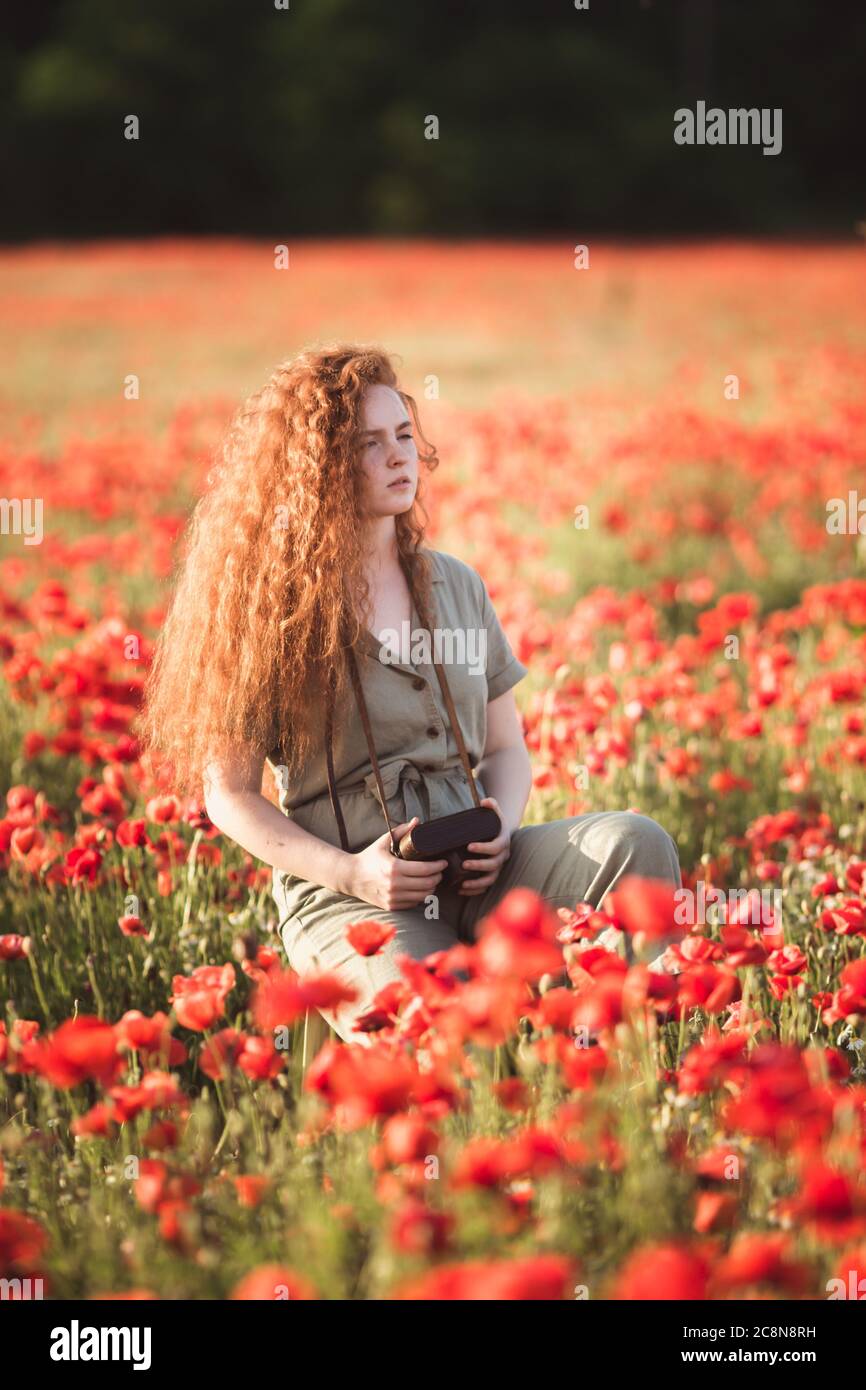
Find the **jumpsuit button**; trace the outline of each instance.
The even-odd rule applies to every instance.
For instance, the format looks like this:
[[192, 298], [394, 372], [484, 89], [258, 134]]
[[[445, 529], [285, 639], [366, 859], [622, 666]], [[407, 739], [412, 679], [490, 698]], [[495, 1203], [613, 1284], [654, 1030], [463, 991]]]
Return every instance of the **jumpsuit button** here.
[[439, 734], [439, 730], [434, 726], [429, 726], [426, 730], [426, 735], [431, 738], [438, 738]]
[[422, 690], [426, 687], [426, 682], [421, 678], [416, 678], [412, 682], [413, 689], [418, 690]]

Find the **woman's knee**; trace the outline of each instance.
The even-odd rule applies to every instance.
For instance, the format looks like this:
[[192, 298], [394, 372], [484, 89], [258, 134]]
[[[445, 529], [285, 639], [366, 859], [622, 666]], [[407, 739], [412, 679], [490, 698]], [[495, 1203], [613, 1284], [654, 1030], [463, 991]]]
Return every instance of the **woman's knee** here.
[[678, 852], [674, 840], [659, 822], [642, 813], [625, 811], [601, 813], [587, 829], [581, 839], [581, 849], [598, 863], [605, 863], [642, 877], [680, 880]]

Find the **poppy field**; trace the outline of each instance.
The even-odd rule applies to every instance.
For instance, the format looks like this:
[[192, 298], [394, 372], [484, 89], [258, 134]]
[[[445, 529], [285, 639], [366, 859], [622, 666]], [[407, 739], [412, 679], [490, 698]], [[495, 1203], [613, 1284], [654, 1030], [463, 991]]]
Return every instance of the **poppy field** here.
[[[46, 1297], [173, 1299], [795, 1299], [866, 1298], [866, 322], [862, 246], [594, 246], [585, 270], [557, 243], [300, 243], [285, 273], [260, 243], [169, 241], [8, 249], [0, 253], [0, 495], [0, 1281], [8, 1298], [41, 1278]], [[686, 894], [628, 879], [605, 902], [554, 913], [529, 892], [515, 892], [483, 923], [476, 942], [407, 966], [364, 1018], [357, 1045], [329, 1039], [313, 1054], [307, 1011], [340, 1003], [340, 981], [291, 973], [278, 935], [269, 868], [223, 837], [196, 803], [151, 780], [136, 741], [136, 717], [182, 529], [233, 407], [280, 361], [313, 341], [376, 341], [397, 354], [440, 462], [428, 486], [429, 541], [476, 566], [528, 677], [516, 689], [535, 772], [529, 822], [594, 810], [634, 810], [655, 817], [677, 841]], [[351, 941], [364, 954], [383, 943], [360, 921]], [[618, 950], [596, 943], [610, 926], [624, 933]], [[664, 974], [647, 968], [670, 937]]]

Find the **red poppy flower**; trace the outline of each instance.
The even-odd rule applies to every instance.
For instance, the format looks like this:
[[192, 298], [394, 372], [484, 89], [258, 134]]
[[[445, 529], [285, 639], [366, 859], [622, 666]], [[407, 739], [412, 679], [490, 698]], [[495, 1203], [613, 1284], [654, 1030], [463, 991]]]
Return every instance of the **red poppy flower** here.
[[501, 979], [476, 979], [463, 984], [451, 1002], [442, 1005], [435, 1014], [436, 1036], [456, 1048], [470, 1040], [481, 1047], [494, 1047], [506, 1041], [512, 1034], [526, 1003], [526, 986], [518, 979], [510, 977]]
[[774, 998], [781, 1000], [789, 994], [795, 992], [800, 985], [804, 983], [803, 977], [781, 974], [770, 977], [768, 984], [770, 991]]
[[64, 861], [64, 869], [68, 880], [72, 885], [85, 884], [92, 886], [97, 883], [102, 862], [102, 856], [96, 849], [75, 847], [66, 854]]
[[417, 1070], [408, 1056], [401, 1053], [389, 1055], [372, 1047], [364, 1048], [338, 1047], [325, 1044], [304, 1078], [305, 1089], [318, 1091], [334, 1108], [335, 1120], [341, 1128], [349, 1130], [359, 1128], [373, 1120], [405, 1110], [413, 1096]]
[[613, 917], [595, 908], [589, 903], [583, 902], [577, 904], [573, 911], [563, 908], [557, 909], [557, 915], [564, 925], [557, 930], [557, 940], [562, 944], [572, 944], [587, 940], [592, 940], [601, 931], [618, 925]]
[[405, 1283], [395, 1290], [393, 1297], [399, 1300], [474, 1300], [557, 1301], [568, 1297], [577, 1274], [576, 1264], [571, 1258], [557, 1255], [539, 1255], [521, 1259], [503, 1260], [480, 1260], [441, 1266], [418, 1278]]
[[621, 879], [613, 890], [605, 896], [604, 910], [615, 917], [619, 926], [632, 935], [640, 934], [649, 942], [683, 936], [683, 926], [677, 923], [675, 913], [679, 903], [674, 886], [668, 882], [629, 875]]
[[31, 938], [15, 934], [0, 935], [0, 961], [10, 961], [22, 959], [30, 953], [31, 945]]
[[157, 1151], [165, 1151], [177, 1146], [179, 1135], [178, 1126], [170, 1120], [162, 1119], [156, 1121], [148, 1127], [142, 1138], [142, 1142], [145, 1148]]
[[187, 1099], [171, 1075], [163, 1072], [153, 1071], [145, 1073], [137, 1085], [110, 1088], [109, 1094], [117, 1120], [129, 1121], [143, 1111], [187, 1106]]
[[230, 962], [222, 966], [202, 966], [194, 970], [190, 976], [175, 975], [173, 979], [170, 999], [179, 1022], [192, 1031], [204, 1031], [210, 1028], [224, 1013], [227, 996], [235, 986], [236, 977], [234, 967]]
[[174, 1247], [181, 1253], [188, 1256], [192, 1254], [194, 1250], [188, 1217], [191, 1210], [190, 1204], [182, 1198], [171, 1197], [161, 1202], [157, 1211], [158, 1227], [160, 1235], [165, 1242]]
[[731, 1228], [736, 1220], [739, 1206], [739, 1201], [736, 1193], [715, 1191], [706, 1191], [698, 1193], [692, 1228], [699, 1234], [705, 1235], [713, 1231]]
[[723, 1110], [723, 1120], [728, 1130], [736, 1130], [781, 1145], [810, 1138], [821, 1138], [833, 1125], [832, 1102], [828, 1095], [811, 1086], [801, 1051], [795, 1047], [766, 1042], [753, 1050], [749, 1056], [739, 1094], [726, 1103]]
[[821, 926], [826, 930], [834, 930], [840, 935], [853, 935], [863, 933], [866, 928], [866, 905], [859, 900], [849, 898], [822, 912], [820, 919]]
[[604, 1078], [610, 1065], [610, 1059], [605, 1048], [599, 1045], [591, 1046], [578, 1046], [576, 1040], [559, 1034], [549, 1039], [542, 1039], [537, 1046], [537, 1053], [541, 1060], [558, 1063], [566, 1085], [572, 1091], [586, 1091], [598, 1085]]
[[811, 1283], [808, 1268], [793, 1257], [791, 1237], [786, 1233], [745, 1232], [735, 1238], [728, 1253], [722, 1257], [713, 1270], [712, 1291], [714, 1297], [724, 1296], [760, 1287], [795, 1295], [803, 1293]]
[[57, 1087], [67, 1089], [93, 1079], [105, 1085], [110, 1084], [124, 1068], [125, 1062], [118, 1049], [118, 1038], [114, 1028], [96, 1017], [81, 1016], [62, 1024], [54, 1033], [42, 1041], [29, 1044], [23, 1051], [30, 1066]]
[[143, 936], [147, 935], [149, 928], [142, 922], [141, 918], [133, 914], [130, 914], [119, 917], [118, 923], [121, 933], [127, 936]]
[[578, 999], [574, 989], [566, 987], [557, 987], [547, 991], [539, 1000], [537, 1006], [530, 1012], [538, 1029], [549, 1028], [562, 1032], [570, 1032], [574, 1010]]
[[143, 818], [138, 819], [121, 821], [117, 827], [115, 833], [117, 841], [120, 845], [126, 848], [143, 847], [147, 842], [147, 821]]
[[[848, 1299], [854, 1301], [866, 1301], [866, 1245], [860, 1245], [849, 1250], [840, 1257], [833, 1271], [833, 1280], [828, 1282], [828, 1298], [833, 1299]], [[834, 1280], [836, 1287], [830, 1288]]]
[[246, 958], [241, 959], [241, 968], [246, 975], [256, 983], [261, 983], [269, 977], [280, 973], [281, 967], [281, 958], [279, 952], [270, 947], [258, 946], [253, 961]]
[[821, 897], [832, 896], [841, 891], [841, 887], [836, 876], [831, 873], [827, 873], [820, 878], [812, 887], [810, 891], [812, 896], [816, 898]]
[[751, 791], [754, 785], [749, 779], [735, 775], [730, 769], [725, 769], [711, 775], [708, 781], [709, 789], [720, 795], [727, 795], [735, 791]]
[[284, 1068], [287, 1053], [277, 1048], [272, 1038], [255, 1035], [247, 1035], [236, 1059], [238, 1068], [251, 1079], [260, 1080], [270, 1080], [280, 1074]]
[[421, 1116], [409, 1114], [398, 1114], [390, 1117], [383, 1127], [382, 1142], [385, 1155], [390, 1163], [397, 1165], [415, 1162], [437, 1153], [439, 1146], [439, 1136]]
[[705, 1255], [700, 1251], [675, 1243], [660, 1243], [642, 1247], [633, 1253], [626, 1261], [615, 1280], [612, 1297], [624, 1301], [697, 1301], [706, 1299], [710, 1268]]
[[106, 1137], [114, 1133], [118, 1123], [118, 1118], [113, 1105], [100, 1102], [93, 1106], [85, 1115], [75, 1118], [71, 1125], [71, 1132], [75, 1135], [81, 1137], [93, 1136]]
[[729, 1182], [739, 1178], [745, 1175], [747, 1167], [747, 1158], [742, 1154], [732, 1150], [730, 1146], [722, 1146], [709, 1150], [699, 1157], [694, 1165], [694, 1172], [702, 1177], [722, 1182]]
[[202, 1071], [213, 1080], [224, 1080], [236, 1062], [246, 1040], [244, 1034], [232, 1028], [225, 1028], [208, 1039], [200, 1050], [198, 1061]]
[[292, 971], [285, 971], [268, 977], [255, 991], [252, 1009], [256, 1026], [263, 1032], [270, 1032], [276, 1027], [289, 1024], [305, 1014], [308, 1009], [334, 1009], [345, 1003], [353, 1003], [358, 997], [357, 990], [332, 973], [311, 974], [302, 978]]
[[48, 1234], [35, 1219], [17, 1210], [0, 1208], [0, 1276], [25, 1275], [33, 1271], [48, 1246], [49, 1241]]
[[718, 1014], [725, 1010], [731, 1002], [739, 997], [741, 992], [740, 982], [735, 972], [723, 967], [708, 965], [691, 966], [677, 977], [677, 1012], [699, 1008], [710, 1014]]
[[714, 1028], [708, 1028], [698, 1043], [688, 1050], [679, 1070], [679, 1088], [682, 1094], [702, 1094], [712, 1091], [728, 1080], [739, 1080], [745, 1076], [747, 1068], [746, 1053], [747, 1035], [740, 1031], [732, 1032], [724, 1036]]
[[201, 1190], [201, 1184], [191, 1175], [180, 1172], [172, 1172], [163, 1160], [151, 1159], [141, 1159], [139, 1163], [139, 1175], [134, 1184], [135, 1197], [143, 1211], [151, 1213], [157, 1212], [165, 1202], [186, 1202], [187, 1198], [197, 1195]]
[[400, 1205], [393, 1217], [390, 1229], [390, 1240], [395, 1249], [406, 1254], [429, 1256], [440, 1253], [447, 1248], [455, 1222], [454, 1217], [444, 1212], [436, 1210], [416, 1198], [409, 1198]]
[[44, 842], [44, 835], [35, 825], [19, 826], [12, 831], [9, 842], [9, 850], [12, 860], [18, 862], [26, 862], [34, 846], [41, 846]]
[[493, 1091], [501, 1105], [506, 1109], [518, 1113], [525, 1110], [529, 1102], [529, 1095], [526, 1083], [517, 1077], [509, 1077], [494, 1084]]
[[162, 795], [153, 798], [146, 803], [145, 812], [147, 819], [157, 823], [164, 824], [179, 821], [181, 817], [181, 803], [178, 797], [173, 795]]
[[644, 964], [636, 964], [630, 968], [623, 982], [622, 999], [623, 1009], [627, 1014], [650, 1007], [662, 1015], [668, 1012], [678, 992], [677, 977], [652, 970]]
[[767, 950], [760, 938], [740, 925], [725, 925], [720, 930], [721, 941], [726, 953], [726, 962], [731, 969], [738, 969], [747, 965], [760, 964], [767, 958]]
[[240, 1175], [232, 1177], [232, 1182], [235, 1188], [240, 1205], [250, 1209], [254, 1209], [259, 1206], [269, 1185], [269, 1179], [263, 1175]]
[[843, 1241], [866, 1235], [866, 1189], [852, 1177], [820, 1159], [809, 1165], [804, 1174], [799, 1193], [793, 1198], [782, 1203], [782, 1209], [813, 1229], [818, 1238], [828, 1241]]
[[624, 1011], [623, 996], [625, 975], [618, 972], [606, 972], [593, 981], [591, 987], [579, 992], [572, 1016], [573, 1028], [586, 1028], [591, 1035], [614, 1027], [622, 1020]]
[[844, 1015], [859, 1013], [866, 1013], [866, 957], [849, 963], [840, 972], [840, 987], [838, 993], [839, 1008]]
[[396, 927], [392, 924], [371, 920], [365, 920], [350, 925], [345, 934], [350, 944], [361, 956], [366, 957], [377, 955], [389, 941], [393, 940], [396, 934]]
[[494, 923], [498, 929], [514, 937], [536, 940], [555, 941], [558, 924], [557, 919], [540, 895], [527, 888], [517, 888], [511, 890], [481, 924], [481, 929]]
[[529, 982], [538, 980], [543, 975], [562, 971], [564, 963], [561, 949], [554, 943], [544, 940], [536, 940], [514, 935], [493, 925], [482, 930], [477, 949], [477, 960], [481, 973], [491, 978], [517, 979]]

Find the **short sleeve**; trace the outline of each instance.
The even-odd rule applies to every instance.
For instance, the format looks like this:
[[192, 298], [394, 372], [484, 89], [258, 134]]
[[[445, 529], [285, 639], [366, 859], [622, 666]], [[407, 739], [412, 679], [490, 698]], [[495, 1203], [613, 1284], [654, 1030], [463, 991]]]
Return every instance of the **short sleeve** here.
[[478, 576], [481, 586], [481, 625], [486, 634], [487, 649], [486, 657], [487, 701], [495, 699], [508, 691], [528, 674], [527, 667], [515, 656], [491, 602], [486, 585]]

